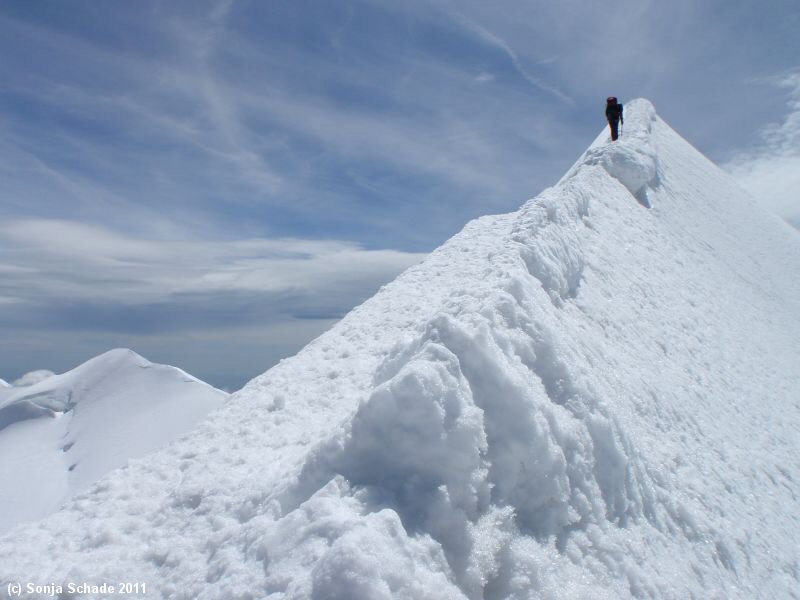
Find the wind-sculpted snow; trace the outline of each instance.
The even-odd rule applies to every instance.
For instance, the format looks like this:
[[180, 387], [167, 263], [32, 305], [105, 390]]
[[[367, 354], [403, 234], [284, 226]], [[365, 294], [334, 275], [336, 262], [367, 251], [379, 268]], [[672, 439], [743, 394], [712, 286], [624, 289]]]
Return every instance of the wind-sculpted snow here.
[[651, 207], [646, 188], [658, 185], [658, 157], [651, 143], [652, 128], [657, 118], [655, 110], [651, 104], [636, 100], [628, 109], [628, 133], [624, 135], [615, 143], [608, 145], [602, 135], [590, 148], [567, 176], [568, 177], [588, 165], [598, 165], [603, 167], [607, 173], [616, 179], [641, 203], [647, 207]]
[[625, 136], [612, 145], [604, 132], [562, 180], [512, 214], [480, 218], [300, 352], [248, 384], [215, 418], [168, 448], [107, 477], [61, 512], [0, 540], [0, 580], [111, 581], [121, 578], [146, 581], [156, 598], [370, 599], [797, 598], [800, 570], [797, 545], [800, 487], [800, 238], [777, 218], [764, 213], [723, 174], [663, 123], [646, 100], [627, 104]]

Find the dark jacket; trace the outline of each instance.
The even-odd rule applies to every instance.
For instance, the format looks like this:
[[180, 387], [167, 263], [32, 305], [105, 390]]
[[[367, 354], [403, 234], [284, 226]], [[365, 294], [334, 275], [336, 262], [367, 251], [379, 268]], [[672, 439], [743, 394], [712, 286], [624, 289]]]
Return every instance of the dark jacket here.
[[623, 117], [623, 105], [620, 103], [613, 104], [607, 104], [606, 111], [606, 117], [609, 122], [620, 121], [624, 122]]

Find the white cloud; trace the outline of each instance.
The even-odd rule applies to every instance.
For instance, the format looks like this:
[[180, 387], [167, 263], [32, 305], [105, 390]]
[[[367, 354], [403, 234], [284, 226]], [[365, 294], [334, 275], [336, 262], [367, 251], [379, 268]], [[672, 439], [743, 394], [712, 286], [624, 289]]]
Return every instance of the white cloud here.
[[800, 71], [774, 80], [776, 84], [788, 90], [789, 94], [786, 117], [782, 122], [773, 124], [767, 127], [759, 144], [754, 148], [736, 155], [725, 167], [737, 178], [741, 185], [750, 191], [759, 201], [800, 229]]
[[353, 303], [425, 256], [392, 250], [368, 250], [350, 242], [334, 240], [274, 239], [259, 238], [222, 241], [148, 239], [120, 233], [104, 227], [71, 221], [44, 219], [17, 219], [0, 223], [0, 260], [3, 265], [3, 277], [0, 281], [0, 296], [23, 302], [62, 300], [102, 302], [115, 302], [125, 305], [166, 302], [179, 295], [191, 294], [197, 296], [239, 292], [278, 298], [286, 294], [306, 296], [353, 296]]

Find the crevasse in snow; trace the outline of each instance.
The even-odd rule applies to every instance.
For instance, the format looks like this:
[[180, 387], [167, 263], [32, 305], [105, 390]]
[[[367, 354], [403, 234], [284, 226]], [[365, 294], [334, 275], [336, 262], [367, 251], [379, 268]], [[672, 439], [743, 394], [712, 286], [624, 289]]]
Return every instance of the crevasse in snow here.
[[[800, 584], [797, 546], [800, 488], [800, 237], [777, 218], [767, 213], [663, 122], [647, 100], [628, 102], [624, 137], [612, 145], [604, 131], [561, 181], [511, 214], [479, 218], [300, 352], [251, 382], [209, 421], [165, 449], [106, 477], [61, 512], [0, 539], [0, 580], [146, 581], [155, 595], [171, 598], [459, 599], [542, 598], [793, 598]], [[58, 556], [46, 554], [57, 543]]]

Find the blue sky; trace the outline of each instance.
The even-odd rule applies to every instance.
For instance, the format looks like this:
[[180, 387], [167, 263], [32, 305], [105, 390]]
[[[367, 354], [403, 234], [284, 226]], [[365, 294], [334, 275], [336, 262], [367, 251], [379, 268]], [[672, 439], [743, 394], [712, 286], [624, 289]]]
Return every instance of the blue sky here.
[[786, 219], [800, 224], [800, 148], [800, 11], [795, 0], [723, 2], [620, 0], [614, 3], [519, 1], [264, 1], [16, 2], [0, 4], [0, 324], [0, 376], [10, 380], [36, 367], [62, 371], [112, 347], [129, 346], [153, 361], [174, 364], [214, 384], [234, 389], [300, 347], [477, 216], [514, 209], [562, 175], [602, 128], [604, 97], [648, 97], [672, 126], [716, 163], [726, 166]]

